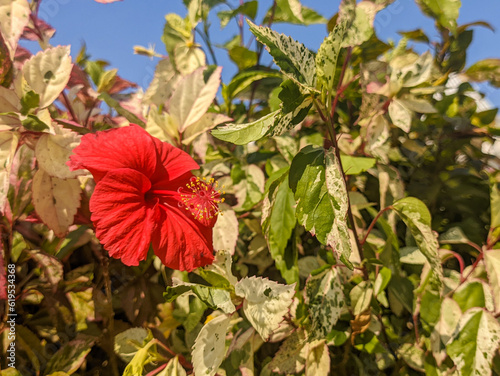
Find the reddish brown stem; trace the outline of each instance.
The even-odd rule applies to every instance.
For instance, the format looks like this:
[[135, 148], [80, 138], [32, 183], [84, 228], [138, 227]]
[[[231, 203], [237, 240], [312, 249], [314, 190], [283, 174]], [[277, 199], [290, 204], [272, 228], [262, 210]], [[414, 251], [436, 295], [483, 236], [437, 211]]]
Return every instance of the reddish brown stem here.
[[374, 227], [376, 223], [383, 213], [393, 208], [392, 206], [388, 206], [380, 211], [374, 218], [370, 224], [363, 239], [360, 242], [361, 245], [364, 245], [370, 233]]

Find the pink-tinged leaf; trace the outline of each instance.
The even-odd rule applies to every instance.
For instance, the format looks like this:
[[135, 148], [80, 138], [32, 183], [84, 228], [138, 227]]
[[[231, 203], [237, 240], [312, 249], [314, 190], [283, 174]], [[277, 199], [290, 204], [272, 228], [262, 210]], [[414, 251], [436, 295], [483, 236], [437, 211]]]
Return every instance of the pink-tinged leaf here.
[[[0, 255], [0, 300], [5, 300], [7, 299], [7, 295], [6, 282], [7, 282], [6, 277], [6, 271], [5, 267], [4, 262], [3, 252], [1, 252]], [[0, 249], [3, 251], [3, 245], [4, 244], [0, 243]]]
[[[34, 25], [29, 25], [24, 28], [21, 38], [22, 38], [34, 41], [39, 41], [41, 35], [44, 41], [50, 40], [55, 33], [56, 30], [50, 25], [43, 20], [39, 18], [33, 14], [31, 19]], [[34, 27], [36, 30], [35, 32]]]
[[39, 217], [49, 228], [53, 230], [56, 236], [61, 237], [66, 235], [69, 227], [73, 222], [74, 217], [80, 204], [81, 191], [78, 179], [69, 179], [65, 180], [50, 176], [48, 173], [40, 169], [35, 175], [33, 179], [33, 196], [32, 198], [34, 207]]
[[19, 39], [26, 25], [28, 24], [31, 11], [27, 0], [0, 0], [0, 19], [2, 20], [0, 23], [0, 31], [6, 43], [10, 53], [10, 57], [14, 55]]
[[30, 51], [23, 47], [19, 46], [17, 46], [14, 57], [14, 66], [16, 70], [22, 70], [22, 68], [25, 62], [30, 59], [33, 55]]
[[154, 203], [146, 203], [145, 194], [151, 187], [150, 180], [143, 174], [128, 167], [110, 170], [96, 186], [90, 201], [90, 209], [93, 214], [91, 218], [95, 225], [97, 237], [112, 257], [119, 258], [126, 265], [137, 265], [146, 258], [151, 240], [151, 234], [154, 230], [159, 218], [155, 217], [157, 212]]
[[109, 94], [114, 94], [130, 88], [136, 88], [137, 86], [138, 85], [130, 81], [124, 79], [117, 75], [116, 77], [115, 75], [114, 81], [112, 87], [108, 90], [107, 90]]

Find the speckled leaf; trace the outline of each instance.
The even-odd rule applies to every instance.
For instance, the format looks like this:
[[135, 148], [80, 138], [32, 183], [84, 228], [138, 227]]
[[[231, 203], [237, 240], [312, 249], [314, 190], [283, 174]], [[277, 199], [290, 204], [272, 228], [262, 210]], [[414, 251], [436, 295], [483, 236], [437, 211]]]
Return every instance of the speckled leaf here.
[[312, 328], [312, 336], [315, 338], [324, 338], [333, 328], [340, 317], [341, 311], [345, 304], [345, 298], [343, 292], [342, 285], [336, 268], [331, 268], [319, 274], [311, 277], [307, 280], [306, 287], [306, 294], [309, 307], [309, 314], [311, 318]]
[[200, 375], [206, 375], [213, 376], [217, 371], [225, 356], [226, 351], [225, 342], [226, 335], [230, 322], [230, 317], [223, 314], [216, 317], [205, 324], [200, 331], [195, 341], [192, 351], [193, 366], [195, 374]]
[[290, 306], [295, 292], [295, 284], [289, 285], [283, 285], [273, 281], [259, 277], [245, 277], [236, 284], [235, 289], [235, 293], [244, 299], [243, 308], [246, 317], [265, 341], [278, 328], [284, 317], [288, 312]]
[[40, 168], [36, 173], [33, 179], [33, 204], [38, 215], [47, 226], [54, 231], [55, 235], [61, 237], [65, 236], [70, 225], [73, 224], [73, 219], [80, 204], [81, 191], [78, 179], [69, 179], [65, 180], [55, 177], [51, 177], [48, 173]]
[[457, 367], [460, 375], [471, 375], [484, 376], [492, 374], [492, 361], [500, 343], [500, 325], [496, 319], [488, 312], [480, 308], [473, 308], [465, 313], [460, 320], [451, 341], [447, 346], [447, 352]]
[[315, 87], [315, 58], [313, 53], [302, 44], [285, 35], [277, 33], [269, 28], [256, 25], [247, 19], [251, 32], [256, 36], [257, 40], [264, 44], [276, 63], [287, 76], [301, 84], [305, 84], [311, 87]]
[[2, 20], [0, 23], [0, 31], [8, 47], [10, 55], [13, 58], [20, 37], [24, 28], [29, 23], [30, 8], [27, 0], [0, 0], [0, 19]]
[[349, 201], [346, 185], [342, 173], [342, 169], [333, 149], [329, 149], [325, 155], [326, 162], [325, 181], [329, 198], [331, 203], [334, 216], [333, 226], [326, 236], [326, 244], [332, 247], [342, 262], [348, 266], [352, 267], [349, 261], [350, 256], [352, 251], [350, 237], [347, 224], [347, 216]]
[[286, 339], [280, 347], [278, 351], [268, 366], [269, 369], [280, 374], [296, 374], [300, 372], [304, 369], [306, 361], [306, 347], [307, 345], [305, 333], [301, 330], [296, 330], [289, 336]]
[[71, 155], [74, 148], [79, 145], [81, 136], [70, 130], [58, 126], [54, 127], [55, 134], [43, 134], [36, 144], [35, 153], [39, 166], [47, 172], [51, 176], [63, 179], [73, 178], [82, 173], [82, 171], [70, 171], [69, 167], [65, 163], [69, 161], [69, 156]]
[[39, 108], [43, 108], [49, 106], [59, 95], [62, 92], [69, 80], [73, 64], [71, 63], [70, 50], [70, 46], [58, 46], [38, 53], [27, 61], [23, 67], [23, 75], [31, 89], [40, 96]]
[[369, 1], [362, 1], [357, 4], [355, 0], [341, 2], [337, 24], [341, 24], [345, 23], [346, 27], [346, 34], [343, 39], [342, 43], [342, 47], [356, 46], [368, 41], [374, 32], [373, 25], [376, 13], [384, 7]]
[[324, 40], [320, 47], [316, 56], [316, 68], [318, 79], [331, 94], [335, 86], [335, 82], [334, 81], [338, 57], [341, 49], [343, 40], [345, 36], [348, 23], [344, 21], [336, 25], [330, 33]]
[[432, 271], [432, 283], [438, 288], [442, 288], [443, 272], [441, 262], [438, 253], [438, 243], [436, 237], [433, 232], [431, 226], [431, 216], [429, 211], [423, 202], [413, 197], [408, 197], [397, 201], [392, 205], [396, 212], [409, 228], [420, 250], [425, 256], [431, 267]]

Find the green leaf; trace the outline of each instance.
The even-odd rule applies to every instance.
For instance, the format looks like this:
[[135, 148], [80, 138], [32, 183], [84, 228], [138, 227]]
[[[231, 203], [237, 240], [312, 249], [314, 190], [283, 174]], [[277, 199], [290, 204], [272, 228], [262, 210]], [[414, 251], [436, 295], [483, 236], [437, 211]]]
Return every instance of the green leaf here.
[[231, 142], [238, 145], [244, 145], [250, 142], [258, 140], [265, 136], [274, 123], [278, 111], [275, 111], [253, 122], [244, 124], [231, 124], [217, 128], [211, 131], [213, 136], [224, 141]]
[[459, 10], [461, 6], [461, 0], [417, 0], [417, 3], [425, 14], [435, 19], [438, 24], [454, 33], [455, 33], [457, 25], [457, 21], [459, 14]]
[[311, 317], [312, 331], [311, 337], [316, 338], [324, 338], [330, 333], [340, 317], [342, 309], [345, 305], [345, 298], [343, 293], [343, 289], [338, 272], [338, 268], [330, 268], [321, 273], [308, 278], [305, 288], [308, 306], [309, 316]]
[[40, 99], [40, 98], [39, 94], [35, 93], [35, 92], [31, 90], [26, 93], [25, 93], [21, 99], [20, 104], [21, 102], [21, 108], [20, 112], [24, 115], [28, 115], [31, 111], [31, 110], [35, 109], [39, 107]]
[[238, 282], [235, 286], [235, 293], [244, 299], [243, 310], [247, 319], [264, 340], [267, 340], [274, 331], [277, 330], [284, 317], [288, 312], [295, 293], [295, 283], [291, 285], [283, 285], [273, 281], [259, 277], [245, 277]]
[[256, 36], [257, 40], [264, 44], [276, 63], [287, 76], [301, 84], [304, 84], [310, 87], [315, 87], [315, 61], [313, 53], [302, 44], [285, 35], [277, 33], [269, 28], [256, 25], [247, 19], [251, 32]]
[[379, 271], [379, 273], [376, 278], [374, 285], [374, 295], [377, 296], [386, 288], [390, 281], [392, 276], [392, 273], [390, 269], [386, 267], [382, 267]]
[[447, 351], [461, 375], [491, 375], [492, 361], [500, 342], [500, 325], [496, 319], [488, 312], [479, 308], [473, 308], [464, 314], [461, 318], [451, 341], [447, 346]]
[[370, 307], [374, 291], [370, 283], [364, 281], [357, 285], [350, 291], [350, 295], [351, 305], [353, 308], [353, 312], [354, 316], [357, 316], [368, 310]]
[[70, 341], [56, 352], [46, 365], [45, 374], [49, 374], [58, 371], [65, 372], [70, 375], [76, 372], [81, 366], [90, 352], [96, 340], [94, 337], [79, 334], [76, 339]]
[[273, 14], [272, 23], [287, 23], [303, 25], [320, 24], [326, 23], [326, 19], [315, 11], [303, 5], [297, 0], [276, 0], [277, 7], [269, 9], [262, 23], [264, 24], [269, 23], [271, 13]]
[[114, 341], [114, 349], [115, 353], [119, 355], [122, 360], [128, 363], [133, 359], [138, 350], [143, 347], [154, 338], [150, 330], [142, 328], [137, 328], [128, 329], [116, 335]]
[[432, 283], [438, 288], [442, 287], [443, 273], [438, 252], [438, 243], [431, 228], [431, 218], [430, 213], [423, 202], [413, 197], [408, 197], [397, 201], [392, 205], [394, 209], [410, 230], [420, 250], [425, 256], [431, 267], [432, 273]]
[[189, 42], [193, 42], [192, 30], [192, 26], [189, 21], [182, 19], [179, 15], [172, 13], [165, 15], [166, 22], [163, 33], [162, 38], [161, 38], [166, 47], [167, 52], [172, 61], [170, 62], [174, 63], [175, 56], [175, 52], [176, 48], [180, 45], [185, 45]]
[[422, 29], [415, 29], [415, 30], [404, 32], [401, 31], [397, 33], [411, 40], [418, 41], [416, 42], [430, 43], [430, 40]]
[[373, 158], [361, 157], [356, 157], [345, 155], [341, 155], [341, 163], [346, 175], [357, 175], [363, 172], [368, 170], [374, 166], [377, 160]]
[[231, 19], [241, 14], [246, 16], [251, 19], [255, 19], [257, 13], [258, 7], [258, 1], [248, 1], [241, 4], [240, 6], [233, 10], [225, 11], [221, 11], [217, 13], [218, 18], [219, 16], [221, 29], [225, 28]]
[[484, 288], [482, 283], [478, 281], [474, 281], [470, 282], [467, 282], [459, 286], [457, 290], [453, 293], [453, 299], [458, 303], [463, 313], [469, 309], [474, 307], [478, 307], [482, 308], [486, 306], [486, 301]]
[[209, 321], [203, 326], [198, 335], [193, 346], [192, 351], [193, 366], [195, 374], [202, 375], [215, 375], [226, 354], [226, 348], [225, 344], [226, 334], [230, 325], [230, 316], [222, 314]]
[[[124, 371], [122, 376], [131, 376], [142, 375], [145, 367], [149, 363], [155, 360], [156, 354], [156, 340], [152, 339], [142, 347], [140, 347], [131, 360], [128, 364]], [[151, 346], [154, 349], [150, 350]]]
[[251, 68], [257, 65], [258, 60], [258, 56], [256, 52], [250, 50], [243, 46], [234, 46], [229, 52], [229, 56], [232, 61], [237, 65], [239, 70], [244, 70], [248, 68]]
[[475, 63], [464, 72], [470, 80], [479, 82], [482, 81], [489, 81], [492, 85], [496, 87], [500, 87], [500, 59], [490, 59], [485, 59]]
[[298, 282], [299, 277], [298, 270], [298, 255], [294, 245], [287, 247], [289, 239], [292, 235], [296, 223], [295, 212], [295, 201], [293, 193], [289, 187], [287, 170], [280, 177], [273, 182], [266, 193], [263, 204], [262, 223], [262, 229], [268, 244], [269, 252], [275, 261], [276, 266], [287, 283]]
[[247, 90], [255, 84], [255, 85], [259, 84], [259, 87], [267, 78], [271, 82], [277, 85], [281, 80], [282, 75], [276, 71], [251, 70], [249, 71], [241, 72], [234, 76], [230, 83], [222, 89], [222, 94], [228, 106], [233, 98], [238, 97], [239, 94]]

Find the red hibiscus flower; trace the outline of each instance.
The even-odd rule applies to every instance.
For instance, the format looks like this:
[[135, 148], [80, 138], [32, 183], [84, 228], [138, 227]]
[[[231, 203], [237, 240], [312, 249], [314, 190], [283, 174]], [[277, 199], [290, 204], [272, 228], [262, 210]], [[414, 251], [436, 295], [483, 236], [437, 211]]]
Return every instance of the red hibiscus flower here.
[[220, 193], [211, 182], [206, 182], [193, 176], [191, 170], [199, 168], [198, 164], [185, 152], [151, 136], [143, 129], [135, 124], [128, 127], [114, 129], [83, 136], [80, 145], [75, 148], [68, 164], [72, 170], [86, 169], [91, 172], [96, 183], [95, 189], [90, 201], [91, 218], [95, 227], [96, 235], [112, 257], [120, 258], [125, 265], [137, 265], [146, 258], [151, 243], [155, 253], [165, 265], [173, 269], [190, 271], [213, 262], [212, 229], [215, 223], [220, 200]]

